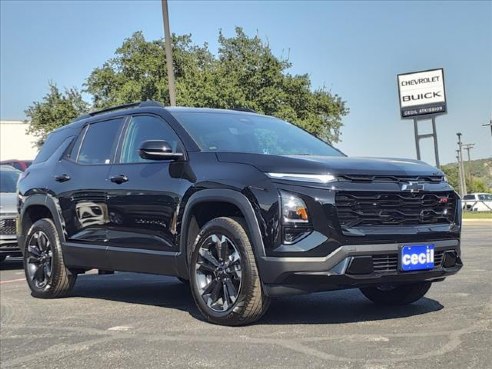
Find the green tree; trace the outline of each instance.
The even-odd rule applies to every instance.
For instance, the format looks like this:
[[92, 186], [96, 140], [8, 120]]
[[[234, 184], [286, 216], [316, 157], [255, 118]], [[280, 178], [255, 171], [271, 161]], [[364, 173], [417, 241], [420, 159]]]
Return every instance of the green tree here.
[[48, 133], [57, 128], [68, 123], [73, 119], [82, 114], [87, 112], [89, 108], [89, 104], [84, 101], [80, 92], [75, 88], [66, 89], [62, 93], [54, 83], [49, 82], [49, 91], [43, 98], [41, 102], [35, 102], [25, 110], [26, 116], [30, 119], [31, 123], [28, 132], [38, 137], [38, 146], [43, 143]]
[[[219, 32], [219, 49], [216, 57], [208, 49], [208, 45], [198, 46], [192, 43], [191, 35], [173, 36], [173, 65], [176, 79], [177, 103], [184, 106], [226, 108], [247, 107], [262, 113], [289, 120], [321, 138], [331, 142], [339, 142], [342, 117], [349, 112], [345, 102], [339, 97], [322, 88], [312, 91], [309, 75], [291, 75], [287, 71], [291, 66], [290, 61], [274, 56], [269, 46], [258, 37], [248, 37], [241, 28], [236, 28], [235, 36], [228, 38]], [[87, 81], [86, 90], [93, 95], [94, 106], [98, 108], [119, 104], [151, 99], [169, 104], [163, 40], [146, 41], [142, 33], [137, 32], [123, 42], [122, 46], [117, 49], [114, 57], [92, 72]]]
[[440, 167], [445, 174], [451, 186], [457, 191], [459, 191], [459, 175], [458, 166], [448, 165]]
[[467, 190], [470, 194], [471, 193], [489, 192], [489, 189], [483, 180], [474, 177], [470, 179], [472, 180], [467, 180]]

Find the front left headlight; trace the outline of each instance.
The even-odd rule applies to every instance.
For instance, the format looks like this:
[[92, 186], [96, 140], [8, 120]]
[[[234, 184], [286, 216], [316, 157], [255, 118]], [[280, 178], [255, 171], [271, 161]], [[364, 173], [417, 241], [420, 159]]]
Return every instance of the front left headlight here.
[[282, 216], [283, 223], [309, 223], [309, 216], [306, 204], [301, 198], [285, 191], [280, 191], [281, 198]]

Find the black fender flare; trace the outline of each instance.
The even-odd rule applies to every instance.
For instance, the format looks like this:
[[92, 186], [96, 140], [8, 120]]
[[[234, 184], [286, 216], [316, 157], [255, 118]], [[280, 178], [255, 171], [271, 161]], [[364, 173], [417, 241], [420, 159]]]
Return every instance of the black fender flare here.
[[52, 219], [54, 223], [60, 238], [61, 243], [65, 241], [65, 230], [63, 218], [61, 212], [61, 208], [57, 199], [49, 194], [33, 194], [35, 195], [30, 195], [22, 205], [20, 209], [20, 219], [19, 217], [21, 223], [18, 228], [18, 243], [22, 252], [26, 236], [23, 231], [24, 223], [23, 225], [23, 220], [25, 216], [25, 212], [32, 206], [42, 206], [48, 209], [52, 216]]
[[261, 261], [265, 254], [265, 250], [259, 224], [253, 208], [247, 197], [240, 192], [229, 189], [204, 189], [193, 194], [188, 200], [186, 204], [182, 219], [181, 231], [181, 235], [179, 243], [178, 269], [180, 276], [187, 277], [188, 257], [187, 253], [188, 235], [187, 231], [190, 224], [192, 208], [196, 205], [204, 202], [215, 201], [226, 202], [236, 206], [241, 212], [245, 220], [252, 245], [258, 268], [261, 269]]

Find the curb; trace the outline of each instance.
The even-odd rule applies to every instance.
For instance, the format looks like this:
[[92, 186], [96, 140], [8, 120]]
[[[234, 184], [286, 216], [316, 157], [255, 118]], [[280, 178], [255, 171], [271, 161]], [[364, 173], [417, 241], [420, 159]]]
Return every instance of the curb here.
[[469, 218], [467, 219], [462, 219], [462, 222], [466, 223], [470, 222], [469, 223], [475, 222], [476, 223], [492, 223], [492, 219], [482, 219], [476, 218], [478, 219]]

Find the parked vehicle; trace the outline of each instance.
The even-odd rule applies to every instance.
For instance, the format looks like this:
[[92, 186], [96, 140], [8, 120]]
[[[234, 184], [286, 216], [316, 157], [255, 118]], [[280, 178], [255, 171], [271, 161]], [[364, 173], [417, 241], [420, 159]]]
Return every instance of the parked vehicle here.
[[36, 159], [19, 183], [20, 215], [19, 239], [24, 256], [26, 278], [33, 296], [47, 298], [65, 296], [70, 292], [79, 274], [93, 268], [108, 271], [126, 271], [172, 275], [188, 281], [198, 309], [211, 322], [227, 325], [242, 325], [257, 321], [266, 310], [271, 297], [348, 288], [359, 288], [367, 298], [377, 303], [395, 305], [412, 303], [424, 296], [433, 283], [459, 271], [462, 265], [460, 254], [461, 209], [459, 199], [440, 170], [417, 160], [349, 158], [333, 147], [291, 124], [276, 118], [243, 111], [166, 107], [154, 102], [144, 102], [107, 109], [84, 116], [50, 134]]
[[3, 262], [7, 256], [21, 256], [20, 250], [17, 244], [16, 229], [17, 205], [16, 185], [21, 172], [13, 167], [6, 165], [0, 165], [0, 262]]
[[464, 195], [462, 203], [463, 205], [463, 209], [467, 211], [476, 211], [480, 212], [485, 211], [492, 211], [492, 194], [486, 193], [471, 193], [473, 194]]
[[32, 160], [3, 160], [5, 161], [0, 161], [0, 165], [9, 165], [21, 171], [25, 171], [32, 163]]

